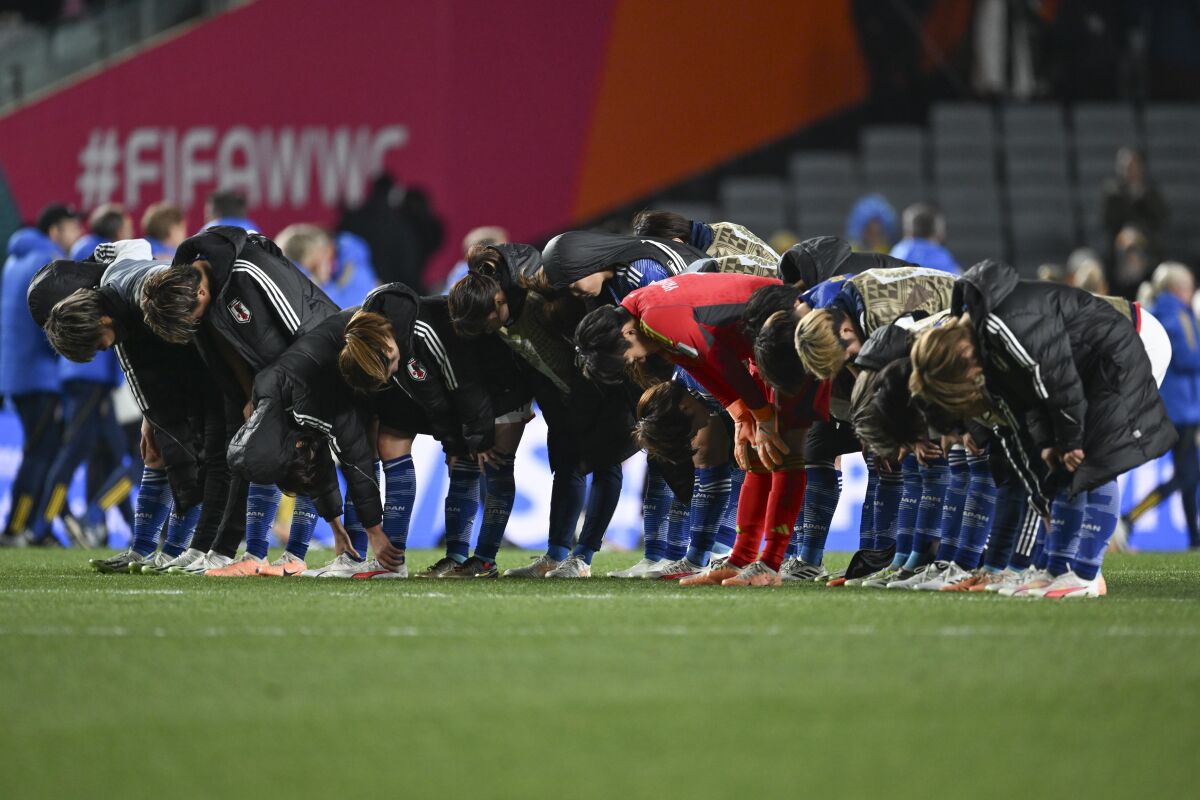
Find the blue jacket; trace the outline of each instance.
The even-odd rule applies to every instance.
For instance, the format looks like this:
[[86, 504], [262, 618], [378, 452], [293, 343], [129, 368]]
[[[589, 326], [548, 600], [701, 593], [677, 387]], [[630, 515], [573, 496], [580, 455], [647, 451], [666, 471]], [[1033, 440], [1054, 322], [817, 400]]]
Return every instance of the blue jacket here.
[[1172, 356], [1160, 390], [1169, 417], [1176, 425], [1189, 425], [1200, 424], [1200, 333], [1195, 316], [1190, 308], [1175, 296], [1165, 293], [1157, 296], [1152, 306], [1148, 310], [1159, 320], [1166, 332], [1172, 345]]
[[340, 232], [335, 237], [335, 263], [331, 279], [323, 288], [328, 296], [341, 308], [346, 309], [361, 304], [365, 296], [380, 285], [372, 265], [369, 247], [365, 241], [352, 233]]
[[[78, 363], [59, 357], [58, 371], [60, 380], [64, 383], [73, 380], [83, 380], [115, 386], [120, 383], [121, 373], [114, 350], [96, 352], [96, 356], [92, 361], [85, 363]], [[69, 257], [73, 261], [84, 260], [92, 256], [96, 247], [109, 241], [93, 233], [88, 233], [82, 237], [72, 246]]]
[[8, 243], [8, 253], [0, 283], [0, 394], [7, 396], [44, 392], [59, 392], [60, 386], [57, 364], [59, 358], [50, 345], [44, 333], [33, 320], [27, 306], [26, 294], [34, 274], [48, 262], [65, 257], [62, 250], [37, 228], [22, 228], [11, 236]]
[[247, 218], [240, 218], [233, 217], [229, 218], [217, 218], [206, 222], [201, 230], [206, 231], [214, 227], [223, 226], [231, 226], [241, 228], [249, 232], [256, 233], [261, 231], [257, 225], [251, 220]]
[[816, 309], [826, 309], [832, 306], [849, 279], [854, 277], [853, 273], [835, 276], [810, 288], [801, 295], [801, 300], [811, 308]]
[[173, 259], [175, 252], [175, 248], [169, 247], [161, 241], [150, 237], [144, 237], [146, 241], [150, 244], [153, 258], [157, 260], [159, 259], [169, 261]]
[[892, 249], [889, 255], [923, 267], [940, 270], [955, 275], [961, 274], [961, 269], [951, 253], [942, 244], [928, 239], [906, 238], [898, 242]]

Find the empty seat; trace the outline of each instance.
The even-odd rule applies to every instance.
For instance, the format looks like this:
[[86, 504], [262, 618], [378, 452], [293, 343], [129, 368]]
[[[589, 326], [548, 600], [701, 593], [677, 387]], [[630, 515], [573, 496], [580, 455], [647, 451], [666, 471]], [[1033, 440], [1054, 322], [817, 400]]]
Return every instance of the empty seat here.
[[789, 217], [784, 183], [782, 179], [767, 177], [730, 177], [722, 181], [720, 188], [721, 209], [726, 220], [743, 224], [762, 236], [768, 237], [778, 230], [786, 226]]
[[949, 143], [967, 143], [977, 149], [986, 150], [994, 149], [995, 139], [995, 120], [991, 106], [979, 103], [936, 104], [931, 113], [931, 135], [935, 150]]
[[1004, 133], [1004, 140], [1006, 147], [1016, 142], [1034, 142], [1049, 146], [1063, 146], [1066, 140], [1065, 120], [1061, 107], [1047, 103], [1008, 105], [1003, 108], [1001, 115]]
[[834, 185], [851, 187], [856, 190], [860, 180], [857, 160], [853, 154], [847, 153], [817, 152], [797, 152], [790, 158], [789, 171], [792, 183], [808, 185]]

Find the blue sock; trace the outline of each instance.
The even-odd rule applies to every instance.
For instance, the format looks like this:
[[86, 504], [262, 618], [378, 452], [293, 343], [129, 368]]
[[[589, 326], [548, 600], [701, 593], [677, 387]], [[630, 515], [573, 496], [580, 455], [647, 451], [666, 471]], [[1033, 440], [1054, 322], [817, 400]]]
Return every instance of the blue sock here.
[[667, 533], [666, 526], [670, 508], [673, 500], [673, 496], [663, 477], [660, 469], [652, 461], [648, 464], [643, 511], [644, 558], [655, 562], [665, 558]]
[[731, 485], [730, 464], [726, 463], [715, 467], [706, 467], [695, 470], [694, 485], [689, 523], [693, 540], [685, 555], [690, 562], [701, 566], [707, 566], [727, 506], [730, 500]]
[[1000, 571], [1009, 568], [1019, 536], [1026, 526], [1036, 524], [1030, 517], [1037, 518], [1032, 514], [1025, 491], [1009, 483], [996, 488], [995, 506], [984, 558], [984, 566], [991, 571]]
[[554, 472], [552, 479], [547, 556], [558, 561], [564, 560], [570, 554], [577, 525], [587, 497], [587, 476], [582, 471], [574, 469], [561, 469]]
[[202, 504], [197, 504], [181, 517], [173, 511], [168, 522], [167, 537], [162, 549], [164, 554], [173, 558], [183, 553], [189, 546], [202, 510]]
[[675, 498], [672, 503], [668, 516], [666, 559], [676, 561], [684, 557], [691, 542], [691, 537], [688, 522], [690, 517], [691, 505]]
[[970, 477], [966, 451], [960, 447], [953, 447], [947, 455], [950, 477], [944, 498], [938, 547], [934, 560], [950, 562], [956, 560], [959, 539], [963, 523], [963, 516]]
[[470, 549], [470, 538], [480, 503], [479, 467], [476, 461], [459, 459], [450, 470], [449, 486], [445, 500], [445, 543], [447, 556], [461, 563], [467, 559]]
[[289, 537], [286, 549], [287, 552], [302, 560], [306, 557], [318, 519], [318, 514], [313, 500], [309, 497], [297, 496], [295, 499], [293, 516], [290, 525]]
[[731, 552], [736, 538], [736, 521], [738, 501], [746, 473], [734, 464], [730, 464], [730, 491], [723, 517], [718, 529], [717, 537], [712, 549], [712, 555], [722, 556], [727, 555]]
[[967, 461], [969, 478], [968, 491], [964, 505], [960, 532], [955, 561], [964, 569], [975, 569], [979, 567], [993, 526], [997, 501], [997, 488], [994, 484], [986, 455], [968, 455]]
[[803, 518], [802, 513], [797, 516], [788, 545], [785, 551], [785, 558], [798, 558], [801, 551], [804, 547], [806, 540], [804, 535]]
[[895, 545], [897, 536], [896, 521], [904, 485], [903, 475], [899, 472], [880, 472], [872, 503], [873, 507], [872, 517], [873, 521], [874, 537], [871, 545], [871, 549], [886, 549]]
[[165, 470], [148, 468], [144, 468], [141, 482], [136, 500], [132, 549], [141, 556], [152, 554], [157, 548], [159, 536], [168, 515], [172, 511], [173, 501]]
[[416, 493], [416, 473], [411, 455], [406, 455], [383, 462], [384, 483], [385, 491], [383, 510], [382, 528], [392, 545], [401, 550], [405, 549]]
[[1052, 527], [1045, 540], [1045, 567], [1053, 576], [1059, 576], [1072, 569], [1074, 560], [1078, 552], [1085, 509], [1087, 502], [1087, 492], [1081, 492], [1072, 500], [1064, 490], [1055, 498], [1051, 510]]
[[577, 546], [573, 549], [573, 554], [582, 558], [590, 565], [592, 557], [602, 546], [604, 536], [620, 499], [623, 477], [621, 464], [594, 469], [587, 497], [586, 509]]
[[825, 546], [841, 492], [841, 472], [835, 469], [829, 464], [821, 465], [815, 464], [806, 466], [806, 481], [804, 501], [801, 517], [804, 543], [799, 556], [806, 563], [816, 566], [822, 565]]
[[486, 484], [486, 495], [481, 529], [475, 551], [475, 556], [489, 562], [495, 562], [514, 503], [516, 495], [513, 458], [509, 457], [498, 467], [484, 465], [484, 473]]
[[351, 541], [351, 545], [359, 555], [358, 561], [365, 560], [369, 547], [369, 538], [365, 528], [358, 516], [357, 510], [352, 501], [348, 497], [344, 499], [343, 511], [343, 522]]
[[916, 457], [910, 454], [902, 461], [902, 474], [903, 486], [898, 507], [896, 523], [897, 535], [897, 547], [893, 565], [898, 566], [904, 565], [913, 549], [914, 532], [922, 491], [922, 481]]
[[905, 565], [905, 569], [915, 569], [931, 561], [934, 555], [933, 551], [940, 535], [942, 505], [949, 485], [949, 471], [948, 462], [944, 459], [936, 459], [920, 469], [922, 488], [914, 529], [912, 549]]
[[1113, 480], [1086, 493], [1087, 498], [1081, 538], [1075, 562], [1075, 570], [1078, 576], [1086, 580], [1094, 580], [1100, 571], [1109, 540], [1115, 531], [1119, 513], [1120, 495], [1117, 482]]
[[282, 495], [277, 486], [251, 483], [247, 494], [246, 531], [246, 552], [258, 558], [265, 558], [269, 549], [269, 539], [271, 530]]
[[[867, 465], [868, 469], [868, 479], [861, 513], [859, 539], [859, 550], [875, 549], [876, 529], [874, 515], [875, 506], [874, 502], [878, 487], [879, 476], [878, 472], [874, 467], [874, 458], [868, 457]], [[811, 466], [806, 468], [808, 472], [808, 486], [812, 487], [814, 475]], [[807, 497], [806, 500], [806, 511], [801, 515], [807, 517]], [[838, 472], [840, 489], [840, 474]]]

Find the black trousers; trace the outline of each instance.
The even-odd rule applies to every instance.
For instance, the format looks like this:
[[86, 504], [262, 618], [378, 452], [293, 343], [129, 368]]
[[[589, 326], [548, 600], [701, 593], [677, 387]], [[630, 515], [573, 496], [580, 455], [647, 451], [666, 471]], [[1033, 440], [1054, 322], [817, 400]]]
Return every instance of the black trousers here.
[[1126, 520], [1130, 525], [1147, 512], [1171, 497], [1176, 491], [1180, 491], [1190, 547], [1200, 547], [1200, 522], [1198, 516], [1197, 490], [1200, 485], [1200, 451], [1197, 446], [1197, 437], [1200, 432], [1200, 425], [1177, 425], [1178, 439], [1171, 451], [1174, 469], [1173, 476], [1150, 493], [1128, 513]]

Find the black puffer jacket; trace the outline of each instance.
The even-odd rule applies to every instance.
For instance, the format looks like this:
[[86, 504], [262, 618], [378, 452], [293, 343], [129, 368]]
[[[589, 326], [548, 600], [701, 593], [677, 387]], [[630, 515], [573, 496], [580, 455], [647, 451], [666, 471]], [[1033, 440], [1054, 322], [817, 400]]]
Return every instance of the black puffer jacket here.
[[[349, 493], [364, 525], [369, 528], [382, 522], [382, 508], [374, 464], [375, 457], [367, 435], [366, 412], [355, 403], [354, 394], [339, 377], [337, 362], [347, 324], [357, 307], [328, 317], [295, 341], [281, 357], [255, 377], [253, 397], [255, 412], [235, 437], [229, 448], [230, 467], [250, 481], [275, 484], [283, 477], [295, 439], [294, 432], [303, 429], [329, 443], [342, 467]], [[336, 476], [331, 468], [322, 468], [311, 496], [323, 520], [341, 516], [341, 494]], [[317, 457], [328, 464], [328, 448], [322, 448]]]
[[[1024, 427], [1035, 449], [1053, 446], [1064, 452], [1081, 448], [1086, 458], [1073, 476], [1057, 475], [1074, 494], [1100, 485], [1167, 452], [1177, 438], [1159, 394], [1143, 344], [1128, 319], [1106, 301], [1080, 289], [1058, 284], [1020, 280], [1012, 266], [991, 259], [973, 266], [956, 284], [952, 301], [952, 314], [969, 313], [979, 344], [988, 389], [1008, 426]], [[1040, 458], [1040, 452], [1024, 454], [1031, 461]]]
[[868, 252], [854, 252], [847, 241], [834, 236], [820, 236], [801, 241], [787, 250], [781, 258], [779, 266], [779, 277], [787, 283], [798, 284], [806, 290], [838, 274], [856, 274], [871, 269], [891, 268], [917, 265], [883, 254]]

